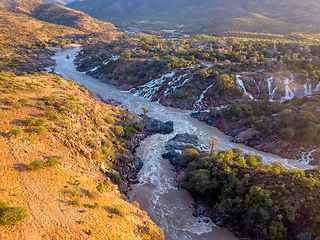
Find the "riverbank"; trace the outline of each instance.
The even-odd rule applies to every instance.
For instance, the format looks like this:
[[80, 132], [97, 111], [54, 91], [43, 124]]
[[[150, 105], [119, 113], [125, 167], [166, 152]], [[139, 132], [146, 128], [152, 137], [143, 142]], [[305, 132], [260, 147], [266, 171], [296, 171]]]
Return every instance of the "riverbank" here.
[[[275, 154], [283, 158], [298, 159], [307, 163], [312, 162], [313, 156], [308, 154], [314, 149], [311, 147], [303, 147], [295, 141], [284, 140], [277, 134], [267, 134], [261, 129], [256, 130], [252, 127], [244, 125], [242, 121], [234, 121], [225, 117], [213, 117], [207, 112], [200, 111], [195, 109], [201, 109], [205, 107], [209, 109], [209, 106], [216, 106], [227, 105], [235, 100], [240, 104], [247, 98], [237, 97], [239, 95], [222, 94], [221, 99], [213, 101], [212, 97], [205, 97], [206, 90], [213, 86], [208, 83], [207, 89], [199, 96], [177, 98], [172, 96], [172, 93], [176, 87], [171, 86], [180, 81], [185, 83], [191, 78], [197, 78], [197, 74], [189, 74], [189, 78], [181, 73], [172, 71], [162, 75], [157, 79], [151, 80], [150, 85], [154, 84], [155, 89], [150, 88], [148, 84], [140, 85], [136, 82], [134, 86], [122, 81], [113, 79], [108, 79], [107, 75], [98, 71], [97, 68], [89, 70], [84, 68], [79, 67], [80, 63], [84, 56], [75, 57], [75, 61], [78, 66], [77, 70], [81, 71], [92, 77], [97, 79], [103, 83], [114, 85], [117, 88], [126, 91], [130, 90], [130, 92], [137, 96], [141, 96], [151, 101], [156, 101], [164, 106], [196, 111], [190, 115], [200, 120], [215, 126], [225, 134], [232, 137], [232, 141], [243, 144], [263, 152]], [[267, 92], [271, 85], [270, 75], [264, 77], [269, 79], [261, 85], [259, 95], [261, 97], [268, 98]], [[240, 73], [244, 76], [242, 79], [247, 82], [254, 77], [254, 73]], [[281, 94], [285, 92], [278, 87], [277, 95], [272, 97], [281, 100]], [[273, 82], [279, 82], [278, 78], [274, 78]], [[163, 82], [160, 88], [158, 86], [159, 82]], [[242, 81], [238, 76], [237, 81]], [[195, 101], [198, 97], [199, 99]], [[254, 118], [260, 120], [256, 117]]]
[[[132, 122], [138, 122], [143, 128], [132, 135], [131, 139], [128, 142], [128, 148], [129, 152], [125, 155], [124, 166], [122, 161], [115, 164], [113, 169], [119, 169], [119, 173], [123, 180], [118, 182], [118, 190], [122, 193], [126, 194], [128, 191], [132, 190], [131, 185], [139, 183], [138, 176], [139, 171], [143, 168], [143, 163], [139, 157], [135, 155], [136, 149], [140, 146], [140, 142], [150, 136], [154, 134], [169, 134], [173, 132], [173, 122], [163, 122], [159, 120], [149, 117], [146, 115], [138, 115], [130, 114], [130, 118]], [[121, 101], [114, 101], [110, 99], [105, 99], [100, 95], [96, 93], [89, 91], [92, 98], [98, 101], [108, 104], [108, 102], [116, 103], [117, 107], [121, 106]], [[108, 169], [104, 162], [100, 162], [100, 171], [104, 172], [110, 178], [115, 172]], [[126, 111], [130, 112], [129, 110]]]

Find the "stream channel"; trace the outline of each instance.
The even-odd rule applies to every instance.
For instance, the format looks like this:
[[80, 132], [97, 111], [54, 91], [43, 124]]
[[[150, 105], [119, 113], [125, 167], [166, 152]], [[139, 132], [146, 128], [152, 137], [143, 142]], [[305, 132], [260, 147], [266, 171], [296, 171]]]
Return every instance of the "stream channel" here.
[[[188, 133], [197, 135], [199, 138], [199, 144], [208, 149], [209, 140], [212, 136], [216, 136], [219, 140], [218, 147], [225, 149], [238, 147], [243, 149], [245, 153], [260, 154], [266, 164], [275, 161], [281, 161], [283, 165], [290, 168], [297, 167], [304, 169], [311, 167], [293, 160], [283, 159], [276, 155], [265, 153], [244, 145], [230, 142], [230, 137], [224, 134], [214, 127], [189, 117], [191, 111], [171, 108], [167, 107], [155, 102], [151, 102], [141, 97], [137, 97], [129, 92], [122, 91], [111, 85], [105, 84], [83, 73], [76, 71], [76, 67], [73, 63], [76, 53], [80, 51], [80, 46], [62, 51], [57, 51], [53, 57], [56, 61], [55, 71], [67, 79], [72, 79], [77, 83], [84, 86], [91, 91], [100, 94], [103, 98], [118, 100], [122, 102], [122, 107], [128, 109], [134, 114], [143, 114], [142, 107], [147, 107], [149, 111], [147, 115], [165, 122], [172, 120], [174, 123], [174, 133], [167, 135], [155, 134], [143, 140], [137, 150], [137, 154], [145, 164], [139, 173], [139, 179], [140, 183], [132, 186], [133, 190], [128, 193], [130, 200], [139, 202], [141, 209], [146, 210], [153, 221], [165, 231], [166, 239], [179, 240], [231, 240], [236, 239], [228, 229], [218, 227], [211, 221], [207, 221], [205, 217], [196, 218], [192, 216], [194, 209], [192, 206], [193, 200], [189, 193], [185, 190], [178, 190], [177, 184], [174, 180], [175, 174], [172, 170], [173, 169], [168, 160], [162, 159], [161, 154], [166, 152], [164, 146], [167, 141], [179, 133]], [[66, 55], [70, 55], [68, 60]]]

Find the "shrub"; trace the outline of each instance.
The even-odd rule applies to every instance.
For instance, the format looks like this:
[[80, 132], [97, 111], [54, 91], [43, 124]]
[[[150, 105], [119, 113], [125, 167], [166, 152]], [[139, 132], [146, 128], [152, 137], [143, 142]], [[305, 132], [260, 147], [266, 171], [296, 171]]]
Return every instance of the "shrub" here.
[[27, 104], [29, 101], [28, 99], [19, 99], [18, 102], [23, 105]]
[[186, 98], [188, 95], [185, 91], [181, 89], [178, 89], [174, 91], [173, 94], [174, 97], [180, 99]]
[[43, 107], [44, 106], [44, 102], [43, 101], [39, 101], [37, 104], [38, 107]]
[[278, 240], [287, 239], [287, 230], [283, 223], [281, 222], [276, 222], [272, 221], [269, 227], [270, 234], [273, 238]]
[[37, 160], [32, 162], [29, 164], [29, 169], [34, 171], [38, 171], [44, 168], [44, 165], [42, 161]]
[[119, 184], [122, 180], [122, 178], [120, 174], [118, 173], [112, 173], [110, 177], [110, 179], [116, 183], [117, 184]]
[[27, 209], [26, 207], [8, 207], [0, 210], [0, 224], [3, 225], [13, 225], [24, 219], [28, 216]]
[[3, 208], [4, 209], [9, 207], [7, 203], [3, 202], [0, 202], [0, 212]]
[[70, 201], [71, 205], [78, 206], [80, 205], [80, 199], [81, 198], [78, 197], [74, 198], [71, 202]]
[[124, 206], [119, 205], [115, 206], [112, 210], [112, 214], [113, 213], [115, 214], [123, 217], [126, 213], [126, 212], [123, 207]]
[[37, 126], [39, 127], [35, 128], [35, 132], [37, 133], [41, 133], [46, 131], [47, 129], [46, 128], [42, 126]]
[[39, 118], [35, 120], [35, 124], [33, 125], [37, 126], [41, 126], [44, 125], [47, 121], [48, 120], [44, 119]]
[[106, 122], [110, 124], [113, 124], [115, 121], [113, 117], [111, 115], [107, 114], [106, 113], [105, 120]]
[[88, 192], [88, 197], [94, 199], [95, 199], [99, 196], [97, 192], [94, 190], [92, 190]]
[[20, 129], [12, 129], [10, 132], [10, 134], [16, 137], [17, 137], [23, 134], [23, 131]]
[[115, 126], [114, 130], [116, 135], [121, 137], [124, 136], [124, 130], [122, 126]]
[[96, 187], [99, 193], [100, 191], [101, 195], [106, 189], [106, 185], [102, 182], [100, 182]]
[[33, 126], [35, 124], [35, 120], [37, 119], [34, 118], [30, 118], [24, 121], [24, 125], [29, 126]]
[[59, 163], [58, 159], [54, 157], [50, 157], [46, 162], [46, 166], [51, 167], [52, 167], [58, 164]]

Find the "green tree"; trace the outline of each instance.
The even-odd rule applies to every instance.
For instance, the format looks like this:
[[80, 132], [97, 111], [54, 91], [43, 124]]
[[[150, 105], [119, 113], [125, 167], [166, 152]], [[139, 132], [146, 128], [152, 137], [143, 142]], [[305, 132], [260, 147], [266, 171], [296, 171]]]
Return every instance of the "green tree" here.
[[218, 86], [219, 90], [225, 90], [231, 87], [233, 83], [233, 79], [229, 77], [230, 76], [226, 74], [222, 74], [217, 77]]

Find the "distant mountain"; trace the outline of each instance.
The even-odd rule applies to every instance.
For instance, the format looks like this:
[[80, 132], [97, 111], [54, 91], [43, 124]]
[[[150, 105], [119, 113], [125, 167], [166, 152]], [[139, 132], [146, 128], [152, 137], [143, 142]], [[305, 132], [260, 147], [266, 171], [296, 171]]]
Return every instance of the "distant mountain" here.
[[307, 31], [320, 29], [320, 1], [317, 0], [223, 0], [139, 0], [78, 0], [67, 5], [68, 7], [82, 11], [98, 19], [109, 21], [119, 26], [128, 26], [133, 24], [140, 27], [156, 29], [173, 28], [188, 31], [206, 32], [211, 31], [220, 31], [225, 28], [233, 30], [250, 31], [256, 31], [257, 29], [262, 32], [283, 33], [289, 33], [293, 31]]
[[55, 3], [64, 5], [70, 3], [74, 1], [75, 0], [40, 0], [41, 2], [46, 3]]
[[62, 4], [63, 5], [68, 4], [66, 2], [58, 0], [38, 0], [44, 3], [54, 4], [54, 3], [58, 4]]
[[33, 18], [46, 22], [65, 26], [74, 28], [82, 31], [91, 32], [96, 32], [108, 30], [115, 29], [114, 25], [106, 22], [99, 21], [80, 11], [77, 11], [66, 7], [59, 4], [49, 4], [43, 3], [39, 1], [33, 0], [0, 0], [0, 8], [10, 12], [21, 13]]

